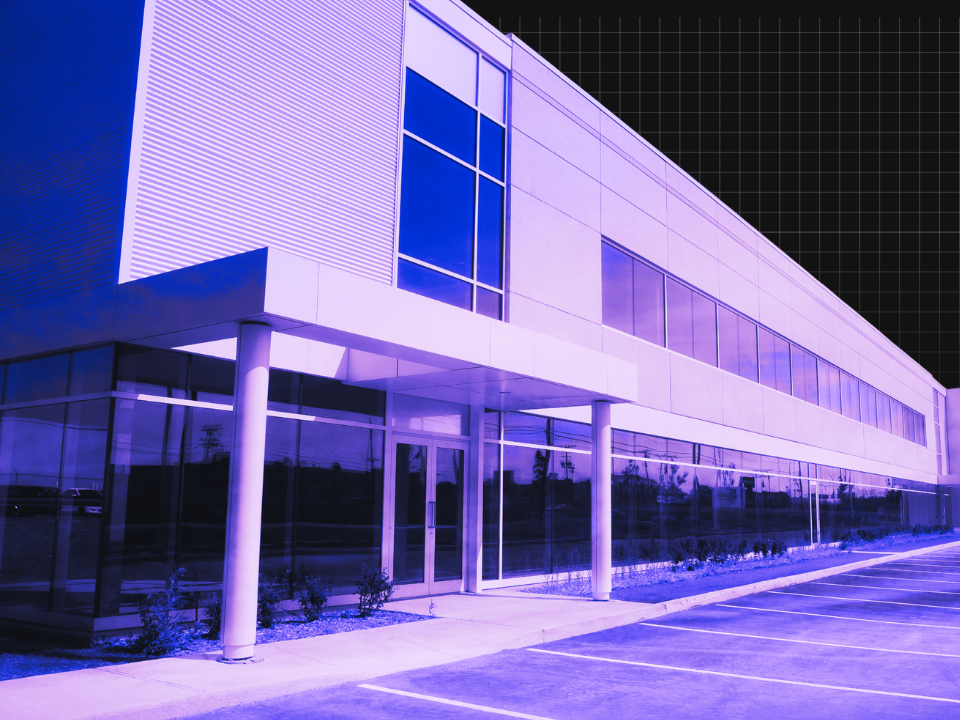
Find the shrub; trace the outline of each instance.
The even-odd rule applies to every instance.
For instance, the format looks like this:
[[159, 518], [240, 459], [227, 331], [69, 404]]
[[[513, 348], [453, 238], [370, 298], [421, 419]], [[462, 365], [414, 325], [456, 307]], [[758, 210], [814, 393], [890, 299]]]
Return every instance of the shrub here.
[[787, 546], [785, 541], [781, 538], [777, 538], [772, 541], [770, 551], [772, 556], [783, 556], [787, 550]]
[[272, 580], [264, 578], [261, 574], [258, 590], [257, 617], [257, 628], [272, 628], [276, 615], [280, 612], [279, 605], [288, 596], [288, 584], [285, 576], [279, 576]]
[[694, 556], [699, 563], [705, 563], [709, 558], [711, 549], [710, 544], [707, 540], [702, 538], [697, 541]]
[[736, 547], [734, 554], [736, 555], [737, 559], [742, 560], [748, 552], [748, 544], [747, 540], [743, 539]]
[[770, 545], [768, 541], [762, 539], [754, 541], [753, 546], [753, 551], [755, 555], [760, 555], [765, 559], [770, 551]]
[[329, 584], [322, 584], [320, 576], [305, 576], [296, 590], [296, 598], [303, 612], [304, 618], [308, 621], [315, 621], [321, 618], [323, 608], [328, 602], [333, 587]]
[[733, 552], [732, 542], [727, 538], [721, 537], [712, 542], [712, 559], [714, 563], [721, 564], [725, 563]]
[[361, 575], [356, 581], [359, 599], [359, 617], [368, 617], [373, 611], [381, 609], [383, 605], [394, 592], [394, 584], [388, 579], [385, 569], [369, 567], [364, 563], [361, 568]]
[[140, 635], [135, 639], [134, 646], [148, 656], [162, 656], [189, 648], [202, 632], [200, 628], [181, 628], [177, 621], [179, 611], [186, 606], [187, 600], [180, 592], [179, 583], [186, 571], [180, 567], [169, 578], [164, 589], [151, 594], [146, 601], [139, 604], [139, 612], [143, 629]]
[[671, 546], [671, 558], [674, 566], [678, 566], [685, 562], [686, 556], [685, 549], [680, 545], [679, 544]]
[[221, 628], [223, 604], [222, 593], [218, 592], [214, 592], [202, 603], [201, 607], [205, 610], [207, 618], [206, 623], [207, 630], [204, 634], [209, 637], [219, 637]]

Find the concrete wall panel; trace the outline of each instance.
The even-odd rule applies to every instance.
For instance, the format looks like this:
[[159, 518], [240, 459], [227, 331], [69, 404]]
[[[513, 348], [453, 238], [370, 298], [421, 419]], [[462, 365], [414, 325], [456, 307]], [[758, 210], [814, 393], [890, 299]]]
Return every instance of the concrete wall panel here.
[[763, 401], [763, 432], [768, 435], [792, 441], [797, 440], [797, 414], [796, 405], [800, 402], [790, 396], [765, 387], [761, 386]]
[[718, 267], [719, 278], [719, 299], [753, 319], [760, 317], [759, 293], [757, 286], [721, 262]]
[[723, 420], [723, 408], [721, 371], [715, 368], [674, 353], [670, 353], [670, 365], [671, 371], [670, 384], [671, 412], [685, 416], [722, 424]]
[[601, 228], [602, 234], [640, 256], [662, 267], [668, 265], [667, 227], [625, 200], [619, 195], [606, 187], [601, 187]]
[[796, 409], [797, 434], [796, 438], [798, 442], [819, 447], [824, 446], [824, 435], [822, 411], [819, 407], [803, 401], [797, 401], [795, 405]]
[[668, 269], [679, 278], [715, 297], [719, 296], [719, 262], [701, 248], [671, 231], [669, 231], [669, 262]]
[[600, 153], [601, 161], [601, 180], [604, 185], [663, 224], [667, 224], [667, 210], [666, 189], [659, 183], [607, 145], [602, 145]]
[[667, 223], [670, 230], [682, 236], [699, 247], [714, 258], [719, 258], [718, 239], [718, 230], [716, 225], [682, 199], [678, 198], [674, 193], [668, 193], [667, 198]]
[[764, 433], [764, 417], [763, 386], [756, 383], [725, 372], [721, 372], [723, 389], [723, 421], [725, 425], [759, 433]]

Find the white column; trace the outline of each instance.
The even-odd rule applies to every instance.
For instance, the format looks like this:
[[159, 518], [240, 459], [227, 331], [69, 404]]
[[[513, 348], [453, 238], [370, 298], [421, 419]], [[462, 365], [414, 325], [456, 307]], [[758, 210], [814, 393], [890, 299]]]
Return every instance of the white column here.
[[271, 330], [265, 324], [241, 323], [238, 337], [234, 397], [234, 434], [231, 454], [224, 575], [221, 637], [224, 661], [239, 661], [253, 658], [256, 635], [262, 496], [266, 430], [266, 415], [270, 360]]
[[465, 481], [465, 519], [463, 531], [465, 535], [464, 544], [466, 554], [465, 563], [465, 576], [464, 589], [468, 592], [479, 593], [482, 573], [483, 515], [483, 438], [484, 406], [472, 404], [470, 414], [470, 434], [469, 459]]
[[592, 596], [594, 600], [604, 601], [609, 600], [611, 590], [612, 560], [612, 513], [611, 490], [612, 454], [611, 407], [609, 402], [594, 402], [592, 406], [592, 550]]

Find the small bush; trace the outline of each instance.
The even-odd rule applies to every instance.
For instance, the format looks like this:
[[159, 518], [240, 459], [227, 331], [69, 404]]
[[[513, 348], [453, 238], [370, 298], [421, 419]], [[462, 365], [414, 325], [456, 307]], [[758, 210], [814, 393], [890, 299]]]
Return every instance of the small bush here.
[[776, 556], [779, 557], [785, 555], [787, 551], [787, 546], [785, 541], [781, 538], [777, 538], [772, 541], [770, 551], [772, 556]]
[[148, 656], [163, 656], [189, 648], [203, 631], [199, 628], [181, 628], [177, 621], [178, 612], [186, 606], [188, 601], [180, 592], [179, 583], [186, 571], [179, 567], [168, 580], [165, 589], [152, 593], [145, 602], [140, 603], [139, 612], [143, 629], [140, 635], [135, 639], [134, 647]]
[[743, 539], [735, 548], [734, 553], [738, 560], [742, 560], [746, 555], [748, 551], [748, 544], [747, 540]]
[[321, 618], [323, 608], [328, 602], [332, 589], [331, 584], [324, 584], [319, 576], [305, 576], [296, 590], [296, 598], [303, 612], [304, 618], [308, 621], [315, 621]]
[[272, 580], [264, 578], [261, 574], [258, 590], [257, 617], [257, 628], [271, 628], [280, 610], [278, 605], [287, 598], [288, 592], [288, 582], [285, 576], [279, 576]]
[[361, 568], [361, 575], [356, 581], [359, 598], [359, 617], [368, 617], [373, 611], [381, 609], [383, 605], [394, 592], [394, 584], [388, 579], [385, 569], [369, 567], [364, 563]]
[[218, 592], [214, 592], [202, 603], [201, 607], [205, 610], [207, 618], [205, 623], [207, 628], [205, 635], [209, 637], [219, 637], [221, 629], [223, 604], [222, 593]]
[[694, 552], [694, 556], [699, 563], [705, 563], [710, 556], [711, 549], [710, 544], [707, 540], [702, 538], [697, 541], [696, 547]]
[[945, 525], [935, 524], [918, 524], [911, 527], [912, 536], [919, 536], [923, 534], [945, 534], [951, 531], [953, 529]]
[[753, 542], [753, 550], [754, 554], [766, 558], [770, 550], [770, 545], [768, 541], [760, 539]]
[[678, 544], [672, 546], [670, 551], [673, 564], [676, 566], [683, 564], [686, 558], [685, 549]]
[[727, 538], [721, 537], [711, 542], [712, 554], [712, 559], [715, 564], [725, 564], [734, 550], [731, 541]]

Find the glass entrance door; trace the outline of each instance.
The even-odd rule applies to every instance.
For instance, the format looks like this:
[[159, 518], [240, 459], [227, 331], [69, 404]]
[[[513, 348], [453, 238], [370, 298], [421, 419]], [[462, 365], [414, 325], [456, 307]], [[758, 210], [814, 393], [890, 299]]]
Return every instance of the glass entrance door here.
[[395, 435], [395, 466], [392, 574], [397, 587], [396, 596], [455, 592], [461, 588], [463, 572], [462, 530], [465, 446], [455, 442]]

